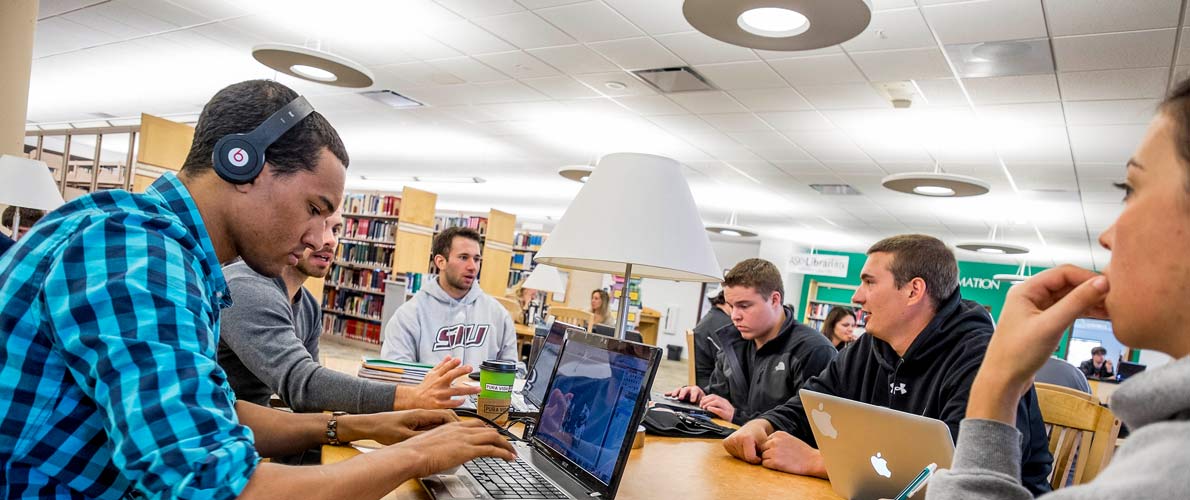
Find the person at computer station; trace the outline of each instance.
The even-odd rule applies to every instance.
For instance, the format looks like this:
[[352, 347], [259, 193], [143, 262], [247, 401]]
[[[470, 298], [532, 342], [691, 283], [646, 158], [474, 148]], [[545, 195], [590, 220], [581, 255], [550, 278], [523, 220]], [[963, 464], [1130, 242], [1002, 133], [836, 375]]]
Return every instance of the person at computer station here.
[[827, 339], [815, 330], [796, 321], [792, 307], [783, 305], [784, 293], [780, 270], [769, 261], [755, 258], [742, 261], [728, 272], [724, 281], [724, 298], [731, 307], [732, 324], [722, 328], [716, 334], [716, 342], [723, 347], [716, 356], [715, 366], [707, 387], [685, 386], [666, 394], [695, 403], [721, 419], [741, 424], [780, 404], [795, 395], [805, 381], [822, 371], [837, 353]]
[[[957, 262], [951, 250], [940, 240], [926, 235], [900, 235], [881, 240], [869, 248], [861, 273], [861, 284], [851, 299], [867, 313], [866, 334], [839, 354], [823, 372], [805, 382], [804, 389], [942, 420], [950, 427], [954, 437], [965, 411], [971, 384], [980, 366], [994, 327], [990, 317], [982, 305], [962, 299], [959, 291]], [[790, 473], [827, 477], [826, 471], [800, 397], [795, 397], [750, 421], [723, 441], [725, 449], [732, 455], [747, 462]], [[1048, 492], [1052, 458], [1036, 396], [1031, 388], [1015, 404], [1016, 426], [1023, 435], [1018, 452], [1026, 486], [1034, 493]]]
[[1080, 364], [1079, 368], [1088, 378], [1103, 379], [1109, 379], [1115, 376], [1112, 364], [1110, 360], [1105, 359], [1107, 351], [1103, 346], [1097, 346], [1091, 349], [1092, 358], [1084, 361]]
[[1190, 457], [1185, 448], [1190, 439], [1190, 307], [1190, 259], [1190, 153], [1190, 80], [1179, 83], [1159, 108], [1140, 145], [1127, 162], [1125, 182], [1117, 185], [1124, 193], [1123, 210], [1111, 226], [1098, 237], [1101, 245], [1111, 252], [1111, 262], [1099, 273], [1069, 265], [1047, 270], [1010, 289], [984, 364], [975, 379], [950, 470], [940, 470], [928, 485], [927, 500], [1024, 500], [1033, 498], [1021, 485], [1016, 467], [1011, 398], [1032, 386], [1033, 376], [1077, 317], [1110, 317], [1114, 335], [1126, 346], [1164, 353], [1173, 360], [1126, 379], [1111, 396], [1111, 410], [1132, 432], [1090, 483], [1066, 487], [1046, 496], [1046, 500], [1136, 499], [1155, 500], [1186, 499], [1190, 490]]

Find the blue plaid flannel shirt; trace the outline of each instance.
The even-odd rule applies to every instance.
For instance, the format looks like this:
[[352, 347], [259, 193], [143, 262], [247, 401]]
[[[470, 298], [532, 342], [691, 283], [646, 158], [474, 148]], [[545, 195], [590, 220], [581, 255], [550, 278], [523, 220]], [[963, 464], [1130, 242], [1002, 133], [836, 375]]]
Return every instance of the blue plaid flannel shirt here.
[[220, 265], [194, 201], [177, 177], [167, 172], [143, 194], [107, 190], [79, 198], [48, 215], [0, 259], [0, 393], [0, 498], [113, 498], [145, 496], [167, 498], [234, 498], [246, 485], [259, 460], [250, 429], [240, 424], [233, 408], [235, 400], [216, 358], [220, 309], [231, 304]]

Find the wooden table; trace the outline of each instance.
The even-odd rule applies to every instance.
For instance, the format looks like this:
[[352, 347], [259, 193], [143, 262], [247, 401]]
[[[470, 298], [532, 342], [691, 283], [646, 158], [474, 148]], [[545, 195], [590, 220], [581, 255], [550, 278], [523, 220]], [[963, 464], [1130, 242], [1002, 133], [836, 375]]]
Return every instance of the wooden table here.
[[1110, 398], [1120, 384], [1114, 381], [1104, 381], [1091, 378], [1088, 382], [1093, 394], [1098, 397], [1101, 402], [1106, 405], [1110, 404]]
[[[670, 438], [649, 435], [643, 448], [631, 451], [629, 461], [617, 494], [618, 499], [665, 499], [690, 500], [735, 498], [754, 499], [776, 498], [791, 499], [839, 499], [826, 480], [777, 472], [732, 458], [723, 448], [720, 440], [683, 438]], [[429, 499], [428, 495], [415, 479], [405, 483], [384, 498], [389, 499]], [[322, 463], [333, 463], [346, 460], [361, 453], [353, 447], [327, 445], [322, 448]]]

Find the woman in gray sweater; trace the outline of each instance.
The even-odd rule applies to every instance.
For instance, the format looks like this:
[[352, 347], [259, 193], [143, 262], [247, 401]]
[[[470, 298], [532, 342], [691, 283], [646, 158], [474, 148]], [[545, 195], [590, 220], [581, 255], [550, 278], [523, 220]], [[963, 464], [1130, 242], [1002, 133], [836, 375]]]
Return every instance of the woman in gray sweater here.
[[965, 420], [961, 424], [952, 470], [940, 471], [927, 489], [927, 499], [1026, 499], [1032, 497], [1020, 483], [1018, 433], [1013, 425], [1017, 398], [1032, 385], [1033, 376], [1056, 347], [1066, 327], [1081, 315], [1110, 315], [1116, 336], [1127, 346], [1164, 352], [1175, 361], [1132, 377], [1113, 394], [1110, 408], [1133, 432], [1092, 483], [1057, 490], [1045, 499], [1190, 499], [1190, 395], [1190, 269], [1190, 138], [1190, 81], [1182, 82], [1166, 99], [1127, 166], [1126, 182], [1118, 186], [1124, 191], [1124, 208], [1115, 223], [1100, 236], [1100, 243], [1112, 252], [1111, 262], [1101, 275], [1069, 265], [1046, 271], [1011, 289], [983, 364], [972, 387]]

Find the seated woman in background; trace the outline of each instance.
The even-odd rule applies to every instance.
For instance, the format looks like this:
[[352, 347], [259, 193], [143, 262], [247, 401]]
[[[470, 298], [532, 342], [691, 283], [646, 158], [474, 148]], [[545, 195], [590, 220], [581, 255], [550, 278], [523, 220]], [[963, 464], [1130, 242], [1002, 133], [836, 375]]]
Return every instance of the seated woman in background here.
[[597, 289], [591, 292], [591, 311], [593, 314], [593, 324], [613, 325], [615, 319], [609, 316], [609, 296], [608, 292], [602, 289]]
[[537, 290], [525, 287], [524, 285], [528, 278], [526, 278], [519, 281], [514, 287], [511, 293], [505, 297], [509, 299], [515, 300], [519, 306], [521, 311], [521, 315], [513, 315], [514, 323], [523, 324], [525, 320], [525, 312], [529, 307], [531, 303], [537, 294]]
[[822, 326], [822, 332], [835, 347], [840, 351], [848, 344], [856, 339], [854, 332], [857, 323], [855, 315], [849, 308], [837, 306], [831, 308]]

